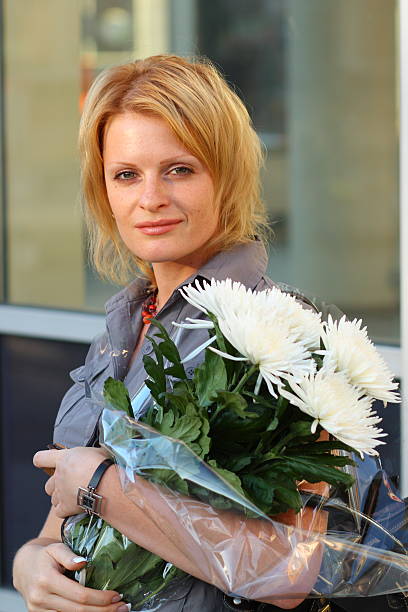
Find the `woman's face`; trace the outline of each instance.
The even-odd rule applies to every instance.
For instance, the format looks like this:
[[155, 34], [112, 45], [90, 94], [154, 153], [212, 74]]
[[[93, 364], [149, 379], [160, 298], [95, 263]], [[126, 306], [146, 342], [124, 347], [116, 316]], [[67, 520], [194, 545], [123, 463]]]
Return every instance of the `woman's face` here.
[[207, 259], [208, 253], [205, 247], [217, 230], [218, 216], [215, 208], [214, 185], [208, 169], [184, 147], [162, 119], [135, 113], [125, 113], [114, 116], [108, 124], [105, 135], [103, 156], [106, 188], [109, 201], [120, 234], [124, 242], [133, 254], [149, 262], [175, 262], [197, 268]]

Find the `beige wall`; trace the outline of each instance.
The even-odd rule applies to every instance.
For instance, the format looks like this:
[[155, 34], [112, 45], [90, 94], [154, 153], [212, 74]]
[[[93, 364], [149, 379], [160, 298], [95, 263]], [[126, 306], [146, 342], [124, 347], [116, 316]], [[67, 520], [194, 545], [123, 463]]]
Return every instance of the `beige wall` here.
[[7, 0], [5, 4], [6, 112], [6, 128], [7, 196], [9, 247], [8, 255], [9, 301], [13, 303], [36, 304], [78, 308], [83, 304], [83, 263], [81, 221], [77, 210], [78, 190], [78, 168], [76, 142], [79, 116], [78, 102], [80, 78], [79, 2], [59, 0]]
[[311, 292], [353, 309], [385, 309], [398, 306], [398, 178], [398, 145], [396, 127], [396, 77], [394, 5], [393, 0], [307, 0], [290, 0], [289, 79], [289, 163], [291, 250], [295, 283]]

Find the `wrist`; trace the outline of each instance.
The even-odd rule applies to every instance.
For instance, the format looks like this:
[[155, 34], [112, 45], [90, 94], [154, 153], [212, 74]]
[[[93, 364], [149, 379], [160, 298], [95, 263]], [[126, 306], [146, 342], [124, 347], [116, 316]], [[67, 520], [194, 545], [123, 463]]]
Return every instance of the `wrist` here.
[[102, 506], [105, 500], [103, 496], [98, 490], [102, 479], [107, 471], [114, 463], [111, 458], [106, 458], [98, 465], [91, 478], [86, 488], [82, 487], [78, 487], [77, 499], [77, 503], [80, 508], [87, 513], [95, 515], [100, 517], [102, 514]]

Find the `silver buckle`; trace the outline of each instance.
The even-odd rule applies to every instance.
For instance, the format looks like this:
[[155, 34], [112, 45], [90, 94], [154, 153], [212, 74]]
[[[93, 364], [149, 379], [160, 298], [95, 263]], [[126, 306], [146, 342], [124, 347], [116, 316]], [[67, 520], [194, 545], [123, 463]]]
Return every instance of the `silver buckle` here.
[[100, 517], [102, 501], [103, 497], [95, 493], [94, 489], [90, 488], [86, 489], [79, 487], [77, 495], [77, 504], [87, 513], [91, 515], [93, 514]]

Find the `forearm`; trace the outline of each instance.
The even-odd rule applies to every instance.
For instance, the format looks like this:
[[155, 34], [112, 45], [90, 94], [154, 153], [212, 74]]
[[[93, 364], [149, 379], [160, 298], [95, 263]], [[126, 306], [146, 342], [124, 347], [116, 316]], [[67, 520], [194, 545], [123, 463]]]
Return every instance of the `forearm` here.
[[[211, 583], [225, 591], [231, 590], [244, 596], [272, 602], [269, 577], [278, 583], [276, 595], [304, 598], [312, 587], [320, 567], [320, 546], [316, 540], [313, 545], [303, 546], [310, 531], [322, 532], [325, 528], [325, 520], [322, 515], [308, 509], [302, 512], [301, 529], [306, 531], [288, 536], [288, 528], [258, 519], [247, 519], [236, 513], [216, 510], [196, 500], [170, 494], [141, 478], [137, 478], [135, 483], [130, 485], [127, 497], [123, 494], [115, 468], [110, 468], [103, 480], [99, 490], [106, 499], [104, 518], [133, 541], [200, 579]], [[187, 514], [197, 517], [193, 528], [189, 529]], [[283, 607], [295, 607], [296, 600], [278, 602]], [[256, 564], [248, 563], [248, 558], [257, 547]], [[225, 568], [226, 547], [231, 547], [228, 554], [229, 568]], [[293, 516], [287, 516], [287, 525], [293, 525]], [[295, 572], [293, 565], [298, 564]], [[299, 557], [302, 565], [299, 569]]]
[[[158, 527], [158, 523], [165, 521], [169, 523], [168, 509], [163, 504], [155, 488], [143, 479], [138, 478], [138, 489], [143, 495], [144, 503], [152, 503], [148, 511], [143, 510], [123, 493], [116, 468], [112, 466], [106, 473], [97, 492], [104, 496], [103, 517], [107, 522], [140, 546], [150, 551], [195, 577], [205, 581], [206, 577], [200, 569], [188, 555], [184, 554], [185, 545], [182, 534], [174, 532], [174, 539], [169, 537], [166, 532]], [[153, 507], [156, 521], [151, 519]]]
[[[196, 577], [210, 583], [227, 592], [234, 592], [250, 599], [267, 600], [273, 596], [281, 599], [287, 597], [300, 599], [309, 593], [319, 572], [322, 547], [318, 537], [324, 526], [320, 514], [307, 508], [299, 515], [282, 517], [281, 523], [260, 519], [246, 519], [242, 513], [219, 510], [193, 498], [179, 495], [139, 477], [127, 484], [125, 496], [120, 483], [118, 468], [110, 466], [98, 486], [98, 492], [104, 497], [103, 518], [137, 544]], [[41, 451], [34, 457], [37, 467], [56, 467], [55, 472], [46, 485], [47, 492], [52, 495], [56, 516], [63, 517], [78, 513], [76, 494], [79, 486], [85, 486], [105, 455], [100, 449], [77, 448], [63, 451]], [[55, 525], [53, 534], [58, 533]]]

